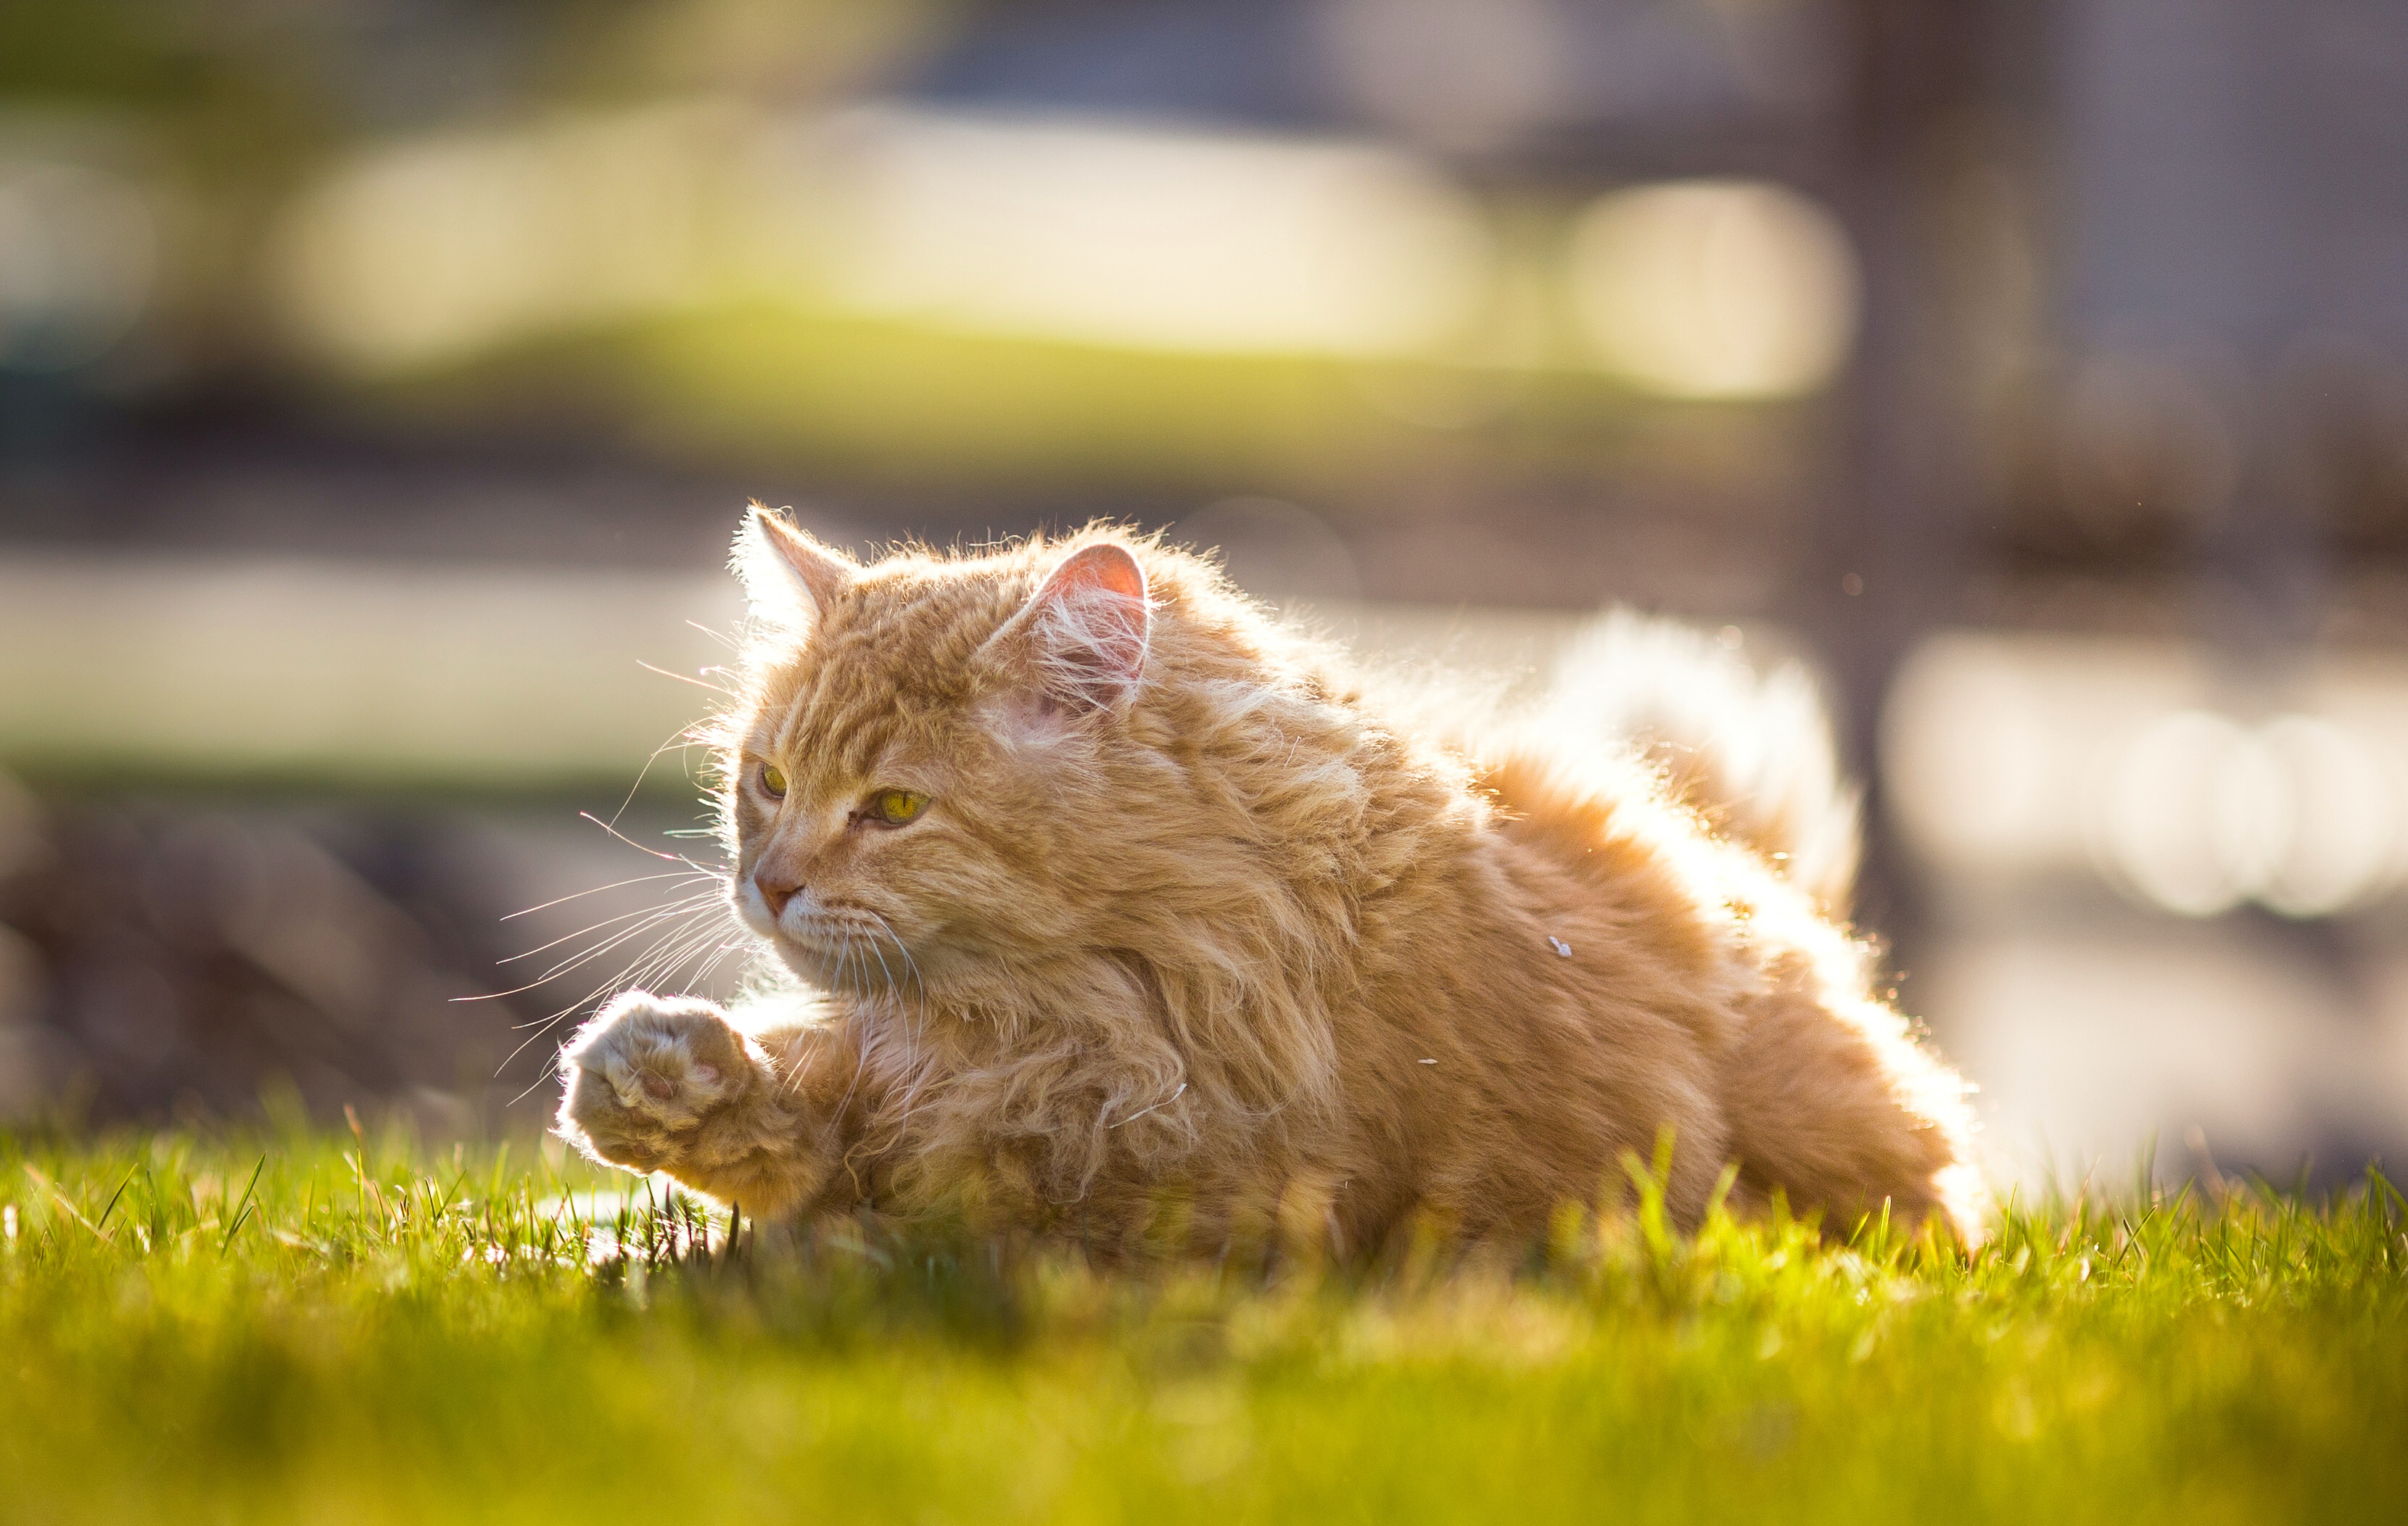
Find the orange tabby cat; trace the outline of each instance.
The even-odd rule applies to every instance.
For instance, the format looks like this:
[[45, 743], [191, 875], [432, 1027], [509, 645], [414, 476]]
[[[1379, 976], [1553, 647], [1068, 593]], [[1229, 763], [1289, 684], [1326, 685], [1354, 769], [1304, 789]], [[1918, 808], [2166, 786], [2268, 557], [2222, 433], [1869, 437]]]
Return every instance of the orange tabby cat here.
[[1675, 710], [1736, 682], [1673, 641], [1607, 641], [1574, 664], [1554, 707], [1449, 746], [1371, 702], [1336, 654], [1273, 623], [1198, 558], [1103, 529], [975, 557], [907, 551], [861, 566], [756, 507], [736, 551], [756, 616], [720, 753], [734, 908], [797, 978], [740, 1010], [631, 991], [609, 1003], [567, 1047], [560, 1132], [598, 1159], [674, 1177], [761, 1216], [849, 1205], [955, 1209], [1116, 1246], [1175, 1223], [1190, 1244], [1217, 1245], [1244, 1216], [1301, 1203], [1340, 1251], [1371, 1248], [1419, 1219], [1479, 1238], [1539, 1234], [1559, 1204], [1597, 1204], [1627, 1180], [1617, 1162], [1673, 1130], [1669, 1205], [1694, 1222], [1728, 1162], [1742, 1212], [1779, 1192], [1839, 1225], [1877, 1208], [1976, 1234], [1981, 1203], [1961, 1084], [1871, 991], [1868, 954], [1828, 918], [1852, 867], [1854, 806], [1835, 799], [1820, 718], [1792, 689], [1737, 692], [1761, 715], [1789, 709], [1788, 736], [1683, 751], [1659, 723], [1654, 763], [1603, 692], [1647, 688]]

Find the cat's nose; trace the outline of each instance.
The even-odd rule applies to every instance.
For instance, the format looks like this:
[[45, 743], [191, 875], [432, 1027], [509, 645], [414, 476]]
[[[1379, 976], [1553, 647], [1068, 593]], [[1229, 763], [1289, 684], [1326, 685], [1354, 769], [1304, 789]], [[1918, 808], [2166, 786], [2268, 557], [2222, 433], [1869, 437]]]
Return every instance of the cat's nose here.
[[787, 904], [800, 890], [799, 884], [776, 877], [756, 872], [753, 880], [773, 918], [781, 917]]

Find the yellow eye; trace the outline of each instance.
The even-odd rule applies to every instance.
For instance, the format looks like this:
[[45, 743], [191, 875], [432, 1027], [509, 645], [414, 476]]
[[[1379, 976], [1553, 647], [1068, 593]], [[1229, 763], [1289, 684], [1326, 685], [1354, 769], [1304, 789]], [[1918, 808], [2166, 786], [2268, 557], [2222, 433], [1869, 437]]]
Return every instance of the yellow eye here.
[[887, 790], [879, 792], [875, 798], [873, 814], [878, 820], [890, 825], [905, 824], [914, 820], [924, 811], [927, 802], [925, 796], [903, 790]]
[[779, 767], [771, 763], [763, 763], [760, 777], [762, 789], [772, 797], [781, 798], [787, 793], [788, 784], [786, 777]]

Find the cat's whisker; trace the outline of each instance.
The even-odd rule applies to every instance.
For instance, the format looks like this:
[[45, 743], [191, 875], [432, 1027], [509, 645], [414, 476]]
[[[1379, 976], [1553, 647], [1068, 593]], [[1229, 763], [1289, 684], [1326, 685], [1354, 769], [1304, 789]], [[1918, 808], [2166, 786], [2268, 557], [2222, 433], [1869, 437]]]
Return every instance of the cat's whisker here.
[[[735, 652], [740, 652], [742, 649], [737, 641], [725, 632], [688, 619], [684, 623]], [[715, 668], [708, 671], [725, 671]]]
[[707, 954], [687, 981], [690, 988], [699, 991], [707, 988], [708, 984], [733, 955], [745, 949], [746, 946], [741, 944], [722, 943]]
[[[922, 1034], [910, 1021], [908, 1008], [892, 969], [886, 962], [875, 933], [870, 933], [864, 937], [867, 948], [877, 960], [885, 979], [887, 993], [893, 1000], [903, 1030], [906, 1065], [916, 1072], [919, 1062], [919, 1047]], [[908, 953], [882, 917], [873, 912], [864, 912], [888, 939], [895, 941], [899, 953], [908, 957]]]
[[595, 986], [563, 1006], [538, 1019], [516, 1025], [517, 1029], [533, 1031], [504, 1061], [505, 1065], [535, 1039], [582, 1009], [595, 1005], [618, 991], [643, 984], [642, 977], [631, 968], [623, 968], [620, 972]]
[[692, 978], [696, 985], [707, 978], [734, 954], [748, 950], [753, 946], [749, 938], [721, 940], [710, 952]]
[[617, 923], [647, 916], [671, 915], [708, 905], [721, 898], [720, 883], [714, 876], [707, 879], [691, 874], [666, 877], [685, 881], [691, 888], [669, 901], [604, 919], [587, 926], [505, 958], [501, 963], [509, 963], [528, 958], [581, 936], [610, 927]]
[[613, 822], [605, 821], [587, 811], [580, 811], [580, 818], [593, 823], [624, 845], [637, 850], [666, 862], [680, 863], [697, 872], [715, 875], [720, 873], [681, 854], [670, 853], [644, 847], [619, 831]]
[[[926, 984], [910, 950], [884, 918], [876, 912], [865, 912], [888, 940], [894, 942], [919, 994], [919, 1021], [913, 1024], [903, 996], [889, 969], [887, 976], [889, 991], [894, 997], [905, 1026], [907, 1041], [907, 1065], [914, 1078], [905, 1097], [905, 1118], [915, 1104], [924, 1074], [920, 1046], [926, 1040], [928, 1021]], [[882, 953], [880, 963], [884, 967]]]
[[668, 941], [681, 935], [670, 932], [641, 955], [633, 965], [613, 980], [612, 984], [626, 989], [665, 990], [677, 984], [669, 978], [678, 970], [684, 941]]
[[678, 926], [666, 932], [621, 979], [641, 987], [670, 983], [668, 977], [679, 973], [693, 962], [720, 936], [720, 928], [710, 925], [695, 926], [697, 917], [708, 918], [709, 907], [697, 907], [681, 918]]
[[[560, 1020], [556, 1017], [547, 1020], [515, 1047], [495, 1068], [494, 1075], [497, 1078], [527, 1048]], [[516, 1105], [555, 1075], [561, 1074], [558, 1058], [556, 1053], [552, 1062], [546, 1065], [530, 1086], [511, 1100], [511, 1106]]]
[[[690, 725], [681, 728], [654, 749], [647, 757], [636, 778], [605, 829], [616, 834], [615, 824], [634, 800], [652, 766], [666, 752], [698, 746], [710, 746], [709, 739], [698, 734], [696, 727]], [[664, 671], [639, 661], [639, 664], [656, 672]], [[726, 691], [717, 690], [713, 691], [724, 694]], [[681, 676], [669, 674], [673, 678]], [[700, 685], [707, 688], [710, 685]]]
[[[835, 1112], [841, 1117], [856, 1093], [867, 1071], [871, 1048], [876, 1039], [875, 1030], [866, 1031], [856, 1030], [855, 1045], [856, 1065]], [[839, 957], [831, 989], [841, 989], [842, 952], [849, 949], [849, 935], [840, 946]]]
[[[499, 1074], [532, 1044], [575, 1012], [621, 989], [646, 987], [691, 963], [721, 937], [721, 929], [710, 926], [693, 928], [695, 919], [707, 916], [721, 899], [715, 891], [683, 897], [667, 906], [655, 908], [646, 920], [619, 933], [579, 956], [571, 957], [520, 991], [531, 990], [648, 932], [661, 930], [652, 946], [584, 995], [543, 1018], [518, 1026], [532, 1030], [505, 1058], [495, 1072]], [[723, 942], [712, 955], [713, 963], [744, 944]], [[546, 1077], [557, 1070], [557, 1060], [546, 1069]]]
[[884, 959], [882, 951], [874, 938], [867, 939], [867, 946], [870, 953], [877, 961], [883, 976], [889, 994], [895, 997], [899, 1005], [900, 995], [891, 969]]
[[[736, 692], [724, 686], [707, 682], [701, 678], [682, 674], [639, 660], [638, 665], [652, 673], [716, 693], [732, 700], [738, 697]], [[721, 670], [704, 669], [705, 674]]]
[[578, 899], [638, 884], [665, 880], [690, 880], [698, 877], [695, 871], [671, 871], [659, 874], [636, 877], [568, 894], [501, 917], [498, 920], [507, 921], [552, 908]]
[[498, 996], [515, 995], [533, 991], [577, 969], [589, 964], [613, 950], [682, 916], [690, 917], [702, 908], [698, 906], [668, 908], [652, 914], [644, 920], [618, 932], [589, 948], [568, 956], [521, 987], [494, 994]]
[[714, 963], [724, 957], [727, 947], [723, 940], [724, 928], [705, 921], [688, 934], [678, 947], [675, 967], [684, 973], [681, 983], [690, 987], [700, 979], [699, 969], [705, 962]]
[[681, 898], [667, 907], [647, 907], [606, 919], [518, 953], [501, 958], [495, 963], [505, 964], [533, 957], [564, 944], [619, 923], [644, 918], [655, 918], [664, 913], [700, 900], [702, 895]]
[[854, 933], [848, 926], [841, 933], [841, 948], [838, 964], [839, 979], [849, 989], [852, 983], [851, 973], [859, 956], [854, 945]]
[[881, 915], [873, 911], [865, 911], [864, 915], [869, 918], [887, 939], [896, 945], [899, 956], [905, 961], [907, 969], [918, 985], [924, 1001], [926, 988], [910, 950], [889, 922]]
[[671, 949], [699, 936], [715, 936], [715, 929], [708, 927], [713, 905], [690, 905], [670, 917], [666, 917], [653, 930], [652, 943], [636, 956], [636, 969], [648, 976], [659, 969]]
[[[494, 999], [529, 992], [608, 954], [611, 950], [665, 927], [690, 922], [695, 917], [707, 913], [718, 897], [710, 893], [698, 893], [644, 914], [643, 920], [617, 932], [591, 947], [560, 961], [535, 978], [519, 987], [473, 999]], [[574, 1002], [532, 1024], [538, 1034], [566, 1015], [630, 980], [652, 952], [648, 950], [617, 974]], [[662, 940], [678, 934], [674, 929], [655, 939], [654, 949]], [[610, 925], [606, 921], [586, 932]]]

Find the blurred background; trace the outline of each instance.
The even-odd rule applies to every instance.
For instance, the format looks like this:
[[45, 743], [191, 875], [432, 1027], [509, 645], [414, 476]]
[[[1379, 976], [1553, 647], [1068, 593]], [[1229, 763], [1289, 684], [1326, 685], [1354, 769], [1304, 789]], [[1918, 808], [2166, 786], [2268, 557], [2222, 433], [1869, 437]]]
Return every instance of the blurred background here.
[[710, 850], [680, 731], [704, 712], [735, 594], [718, 570], [740, 505], [757, 495], [839, 544], [992, 538], [1111, 515], [1224, 552], [1239, 581], [1390, 660], [1452, 662], [1526, 683], [1585, 614], [1617, 602], [1697, 620], [1753, 661], [1800, 655], [1825, 675], [1870, 799], [1864, 918], [1886, 936], [1901, 998], [1976, 1081], [1999, 1170], [2026, 1180], [2207, 1168], [2337, 1178], [2408, 1144], [2408, 22], [2383, 0], [13, 0], [0, 11], [0, 1119], [69, 1125], [377, 1105], [446, 1134], [532, 1131], [549, 1107], [547, 1020], [627, 975], [722, 990], [743, 957], [695, 893]]

